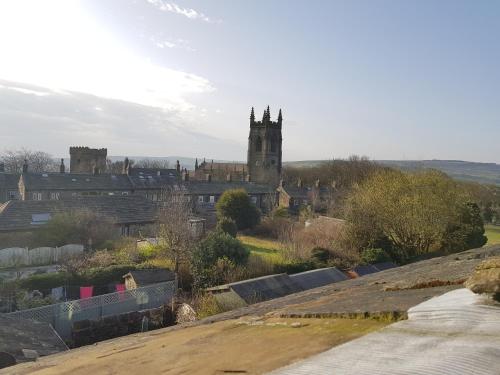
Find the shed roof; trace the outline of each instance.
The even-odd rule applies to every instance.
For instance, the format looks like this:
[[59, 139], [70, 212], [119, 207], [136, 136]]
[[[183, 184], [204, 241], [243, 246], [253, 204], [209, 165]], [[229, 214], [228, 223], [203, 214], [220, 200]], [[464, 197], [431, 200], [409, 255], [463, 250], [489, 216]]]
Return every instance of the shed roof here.
[[17, 190], [20, 177], [20, 174], [0, 172], [0, 190]]
[[296, 274], [290, 275], [290, 278], [296, 283], [304, 290], [312, 289], [318, 287], [341, 281], [349, 279], [346, 275], [335, 267], [317, 269]]
[[122, 277], [126, 278], [131, 277], [135, 282], [137, 286], [143, 286], [158, 283], [166, 282], [175, 280], [175, 273], [167, 269], [147, 269], [143, 270], [133, 270]]
[[286, 273], [271, 275], [261, 277], [228, 284], [228, 287], [240, 296], [245, 302], [249, 304], [272, 299], [298, 292], [303, 290], [300, 286], [293, 281]]
[[362, 276], [374, 273], [379, 272], [379, 269], [378, 269], [372, 265], [368, 264], [369, 265], [359, 265], [354, 268], [353, 267], [353, 271], [359, 276]]

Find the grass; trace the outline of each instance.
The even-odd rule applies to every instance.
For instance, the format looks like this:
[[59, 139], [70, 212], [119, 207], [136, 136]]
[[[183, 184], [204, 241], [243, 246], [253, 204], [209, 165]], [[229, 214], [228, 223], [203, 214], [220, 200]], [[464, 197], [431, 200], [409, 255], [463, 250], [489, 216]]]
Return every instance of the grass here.
[[243, 244], [252, 254], [257, 255], [269, 261], [274, 264], [278, 264], [287, 263], [283, 257], [281, 244], [276, 240], [260, 238], [251, 236], [241, 235], [237, 237]]
[[488, 239], [487, 245], [489, 245], [500, 244], [500, 226], [490, 225], [485, 225], [485, 234]]

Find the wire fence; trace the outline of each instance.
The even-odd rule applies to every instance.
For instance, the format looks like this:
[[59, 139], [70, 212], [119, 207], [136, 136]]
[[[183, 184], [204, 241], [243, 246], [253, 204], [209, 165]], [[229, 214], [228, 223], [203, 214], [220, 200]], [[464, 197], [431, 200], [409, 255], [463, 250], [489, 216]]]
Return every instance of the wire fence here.
[[177, 287], [177, 281], [171, 281], [169, 282], [161, 283], [135, 289], [100, 295], [95, 297], [70, 301], [46, 306], [13, 312], [4, 315], [14, 318], [34, 320], [51, 324], [62, 339], [70, 339], [73, 323], [84, 320], [98, 320], [108, 316], [112, 316], [134, 311], [157, 308], [164, 304], [170, 304]]

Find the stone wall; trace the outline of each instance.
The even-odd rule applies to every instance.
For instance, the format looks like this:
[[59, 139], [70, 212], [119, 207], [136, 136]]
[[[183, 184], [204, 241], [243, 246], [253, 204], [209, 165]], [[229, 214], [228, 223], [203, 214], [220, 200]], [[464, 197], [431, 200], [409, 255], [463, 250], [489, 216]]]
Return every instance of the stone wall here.
[[170, 306], [166, 305], [158, 308], [148, 310], [136, 311], [108, 317], [98, 320], [84, 320], [73, 323], [72, 331], [72, 342], [67, 344], [72, 348], [88, 345], [113, 338], [141, 332], [143, 317], [147, 317], [148, 321], [148, 330], [153, 330], [172, 325], [175, 323]]
[[47, 265], [59, 262], [63, 257], [81, 254], [84, 250], [84, 245], [71, 244], [60, 247], [43, 247], [35, 248], [30, 250], [27, 248], [16, 247], [0, 249], [0, 267], [24, 266], [43, 265]]

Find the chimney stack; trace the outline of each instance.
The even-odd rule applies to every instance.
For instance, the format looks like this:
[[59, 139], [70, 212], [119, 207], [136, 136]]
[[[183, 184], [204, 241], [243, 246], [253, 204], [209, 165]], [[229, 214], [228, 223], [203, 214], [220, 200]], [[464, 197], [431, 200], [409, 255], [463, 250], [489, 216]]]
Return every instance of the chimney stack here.
[[64, 160], [65, 159], [61, 158], [60, 171], [60, 173], [65, 173], [65, 169]]
[[4, 173], [5, 171], [5, 164], [2, 162], [0, 162], [0, 173]]
[[226, 177], [226, 181], [228, 182], [232, 182], [232, 177], [231, 173], [228, 173]]
[[320, 181], [318, 178], [315, 182], [315, 188], [319, 188], [320, 186]]
[[297, 186], [298, 188], [302, 188], [303, 186], [303, 184], [301, 178], [299, 178], [297, 182]]
[[28, 171], [28, 163], [27, 159], [24, 159], [24, 163], [22, 169], [23, 173], [27, 173]]
[[212, 178], [212, 175], [210, 174], [206, 174], [205, 176], [206, 182], [211, 182]]
[[250, 174], [247, 174], [245, 177], [245, 182], [251, 182], [251, 178]]
[[186, 170], [185, 169], [182, 173], [182, 181], [189, 181], [189, 172]]
[[179, 174], [181, 172], [180, 163], [178, 159], [176, 162], [176, 170]]

